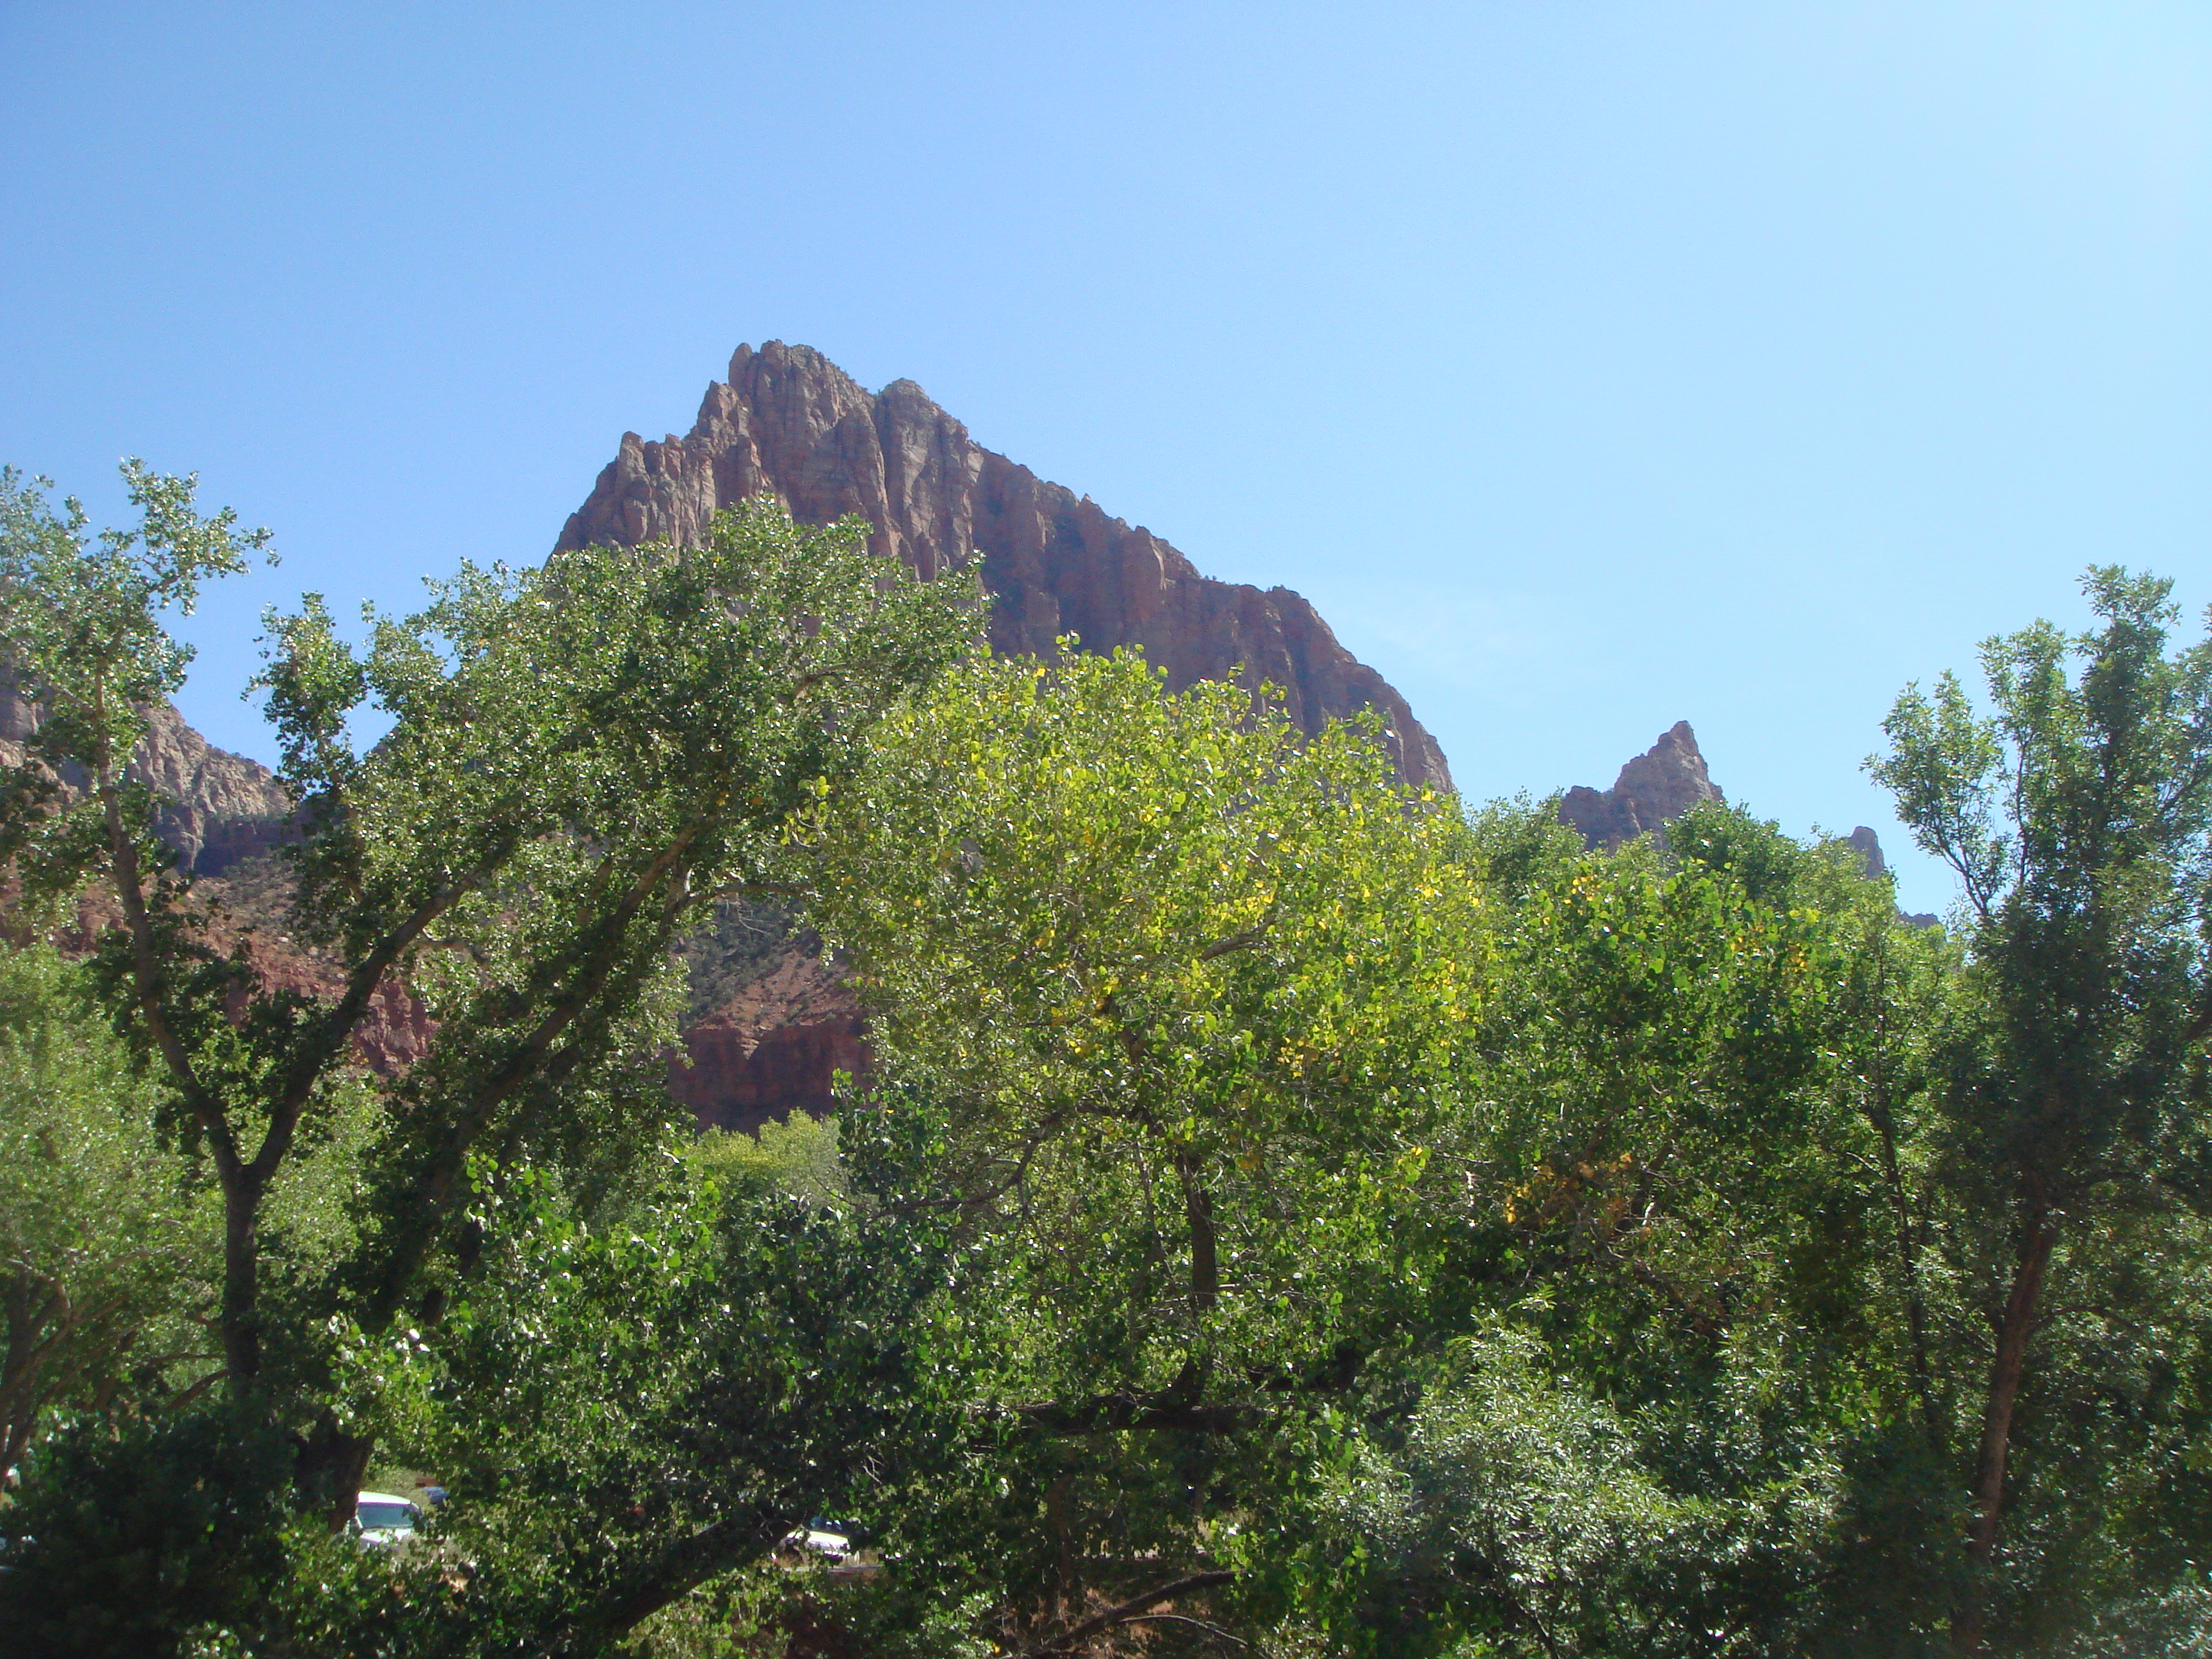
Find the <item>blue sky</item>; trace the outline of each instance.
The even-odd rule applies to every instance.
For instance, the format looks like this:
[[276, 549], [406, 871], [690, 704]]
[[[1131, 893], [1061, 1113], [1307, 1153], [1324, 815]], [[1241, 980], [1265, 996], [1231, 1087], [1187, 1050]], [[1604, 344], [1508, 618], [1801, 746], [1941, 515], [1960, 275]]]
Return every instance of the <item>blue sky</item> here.
[[[204, 649], [185, 708], [219, 743], [266, 755], [255, 713], [239, 701], [260, 608], [308, 587], [400, 605], [463, 556], [538, 559], [625, 430], [680, 432], [738, 341], [811, 343], [870, 386], [910, 376], [994, 447], [1175, 541], [1211, 574], [1299, 587], [1436, 730], [1469, 795], [1600, 784], [1676, 718], [1690, 718], [1724, 787], [1792, 830], [1873, 823], [1896, 854], [1905, 839], [1859, 769], [1892, 697], [2038, 614], [2081, 620], [2074, 577], [2094, 559], [2172, 574], [2192, 612], [2212, 600], [2212, 9], [2185, 5], [1568, 3], [1487, 5], [133, 6], [0, 0], [0, 456], [111, 507], [118, 455], [204, 474], [205, 495], [276, 529], [285, 564], [217, 592], [189, 628]], [[1901, 858], [1908, 908], [1941, 908], [1949, 885], [1927, 861]]]

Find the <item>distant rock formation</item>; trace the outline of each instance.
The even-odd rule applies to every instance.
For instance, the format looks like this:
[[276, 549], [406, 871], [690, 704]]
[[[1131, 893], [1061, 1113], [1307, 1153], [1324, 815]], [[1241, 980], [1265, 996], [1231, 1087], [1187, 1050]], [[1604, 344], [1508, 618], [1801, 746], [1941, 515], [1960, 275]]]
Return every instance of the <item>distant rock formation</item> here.
[[[974, 555], [991, 605], [988, 637], [996, 652], [1052, 656], [1059, 635], [1073, 633], [1089, 652], [1137, 644], [1176, 688], [1235, 672], [1282, 687], [1288, 716], [1307, 732], [1370, 707], [1379, 712], [1400, 774], [1409, 781], [1451, 788], [1445, 757], [1395, 689], [1345, 651], [1309, 602], [1296, 593], [1206, 579], [1174, 546], [980, 445], [912, 380], [897, 380], [872, 395], [811, 348], [773, 343], [738, 348], [725, 380], [710, 384], [691, 433], [652, 443], [629, 433], [559, 538], [557, 552], [594, 544], [696, 543], [716, 510], [765, 490], [775, 494], [802, 523], [825, 524], [854, 514], [869, 523], [871, 548], [932, 576]], [[867, 1071], [860, 1007], [832, 965], [795, 947], [758, 963], [688, 1026], [670, 1091], [705, 1124], [745, 1129], [794, 1109], [830, 1110], [834, 1073]]]
[[764, 971], [744, 983], [712, 1012], [688, 1025], [669, 1073], [670, 1095], [692, 1111], [702, 1127], [749, 1131], [799, 1109], [820, 1115], [833, 1109], [835, 1074], [842, 1071], [863, 1079], [870, 1070], [859, 1002], [848, 983], [821, 956], [817, 942], [788, 945]]
[[[1869, 879], [1884, 879], [1890, 872], [1876, 831], [1870, 827], [1861, 825], [1855, 828], [1846, 840], [1863, 860], [1865, 872]], [[1900, 910], [1899, 914], [1906, 923], [1916, 927], [1932, 928], [1941, 925], [1941, 918], [1932, 913], [1905, 913]]]
[[[267, 767], [210, 744], [166, 702], [149, 714], [149, 728], [125, 772], [129, 781], [148, 787], [156, 797], [155, 833], [177, 853], [179, 867], [197, 878], [192, 895], [205, 914], [205, 942], [221, 952], [243, 943], [248, 962], [264, 987], [331, 999], [343, 988], [335, 964], [300, 946], [283, 930], [293, 877], [265, 854], [291, 836], [293, 803]], [[397, 1072], [426, 1052], [432, 1030], [425, 1006], [398, 980], [388, 980], [373, 994], [353, 1042], [364, 1064], [386, 1073]], [[26, 696], [14, 673], [0, 667], [0, 765], [18, 766], [45, 716], [43, 708]], [[76, 916], [55, 941], [70, 954], [90, 951], [100, 932], [121, 921], [112, 890], [95, 884], [77, 902]], [[86, 780], [64, 775], [64, 787], [82, 789]], [[242, 995], [233, 1012], [245, 1012]]]
[[1723, 792], [1712, 783], [1690, 723], [1682, 720], [1661, 735], [1650, 750], [1624, 764], [1612, 789], [1602, 792], [1584, 785], [1568, 789], [1559, 807], [1559, 820], [1577, 830], [1589, 847], [1612, 849], [1667, 823], [1700, 803], [1724, 801]]
[[1847, 839], [1849, 843], [1859, 854], [1863, 863], [1865, 873], [1869, 879], [1881, 879], [1887, 874], [1888, 869], [1876, 831], [1868, 826], [1856, 826]]
[[802, 521], [819, 525], [856, 514], [872, 526], [870, 545], [930, 576], [975, 552], [990, 599], [989, 641], [1000, 653], [1052, 655], [1057, 635], [1073, 632], [1088, 652], [1138, 644], [1177, 688], [1243, 667], [1248, 683], [1264, 679], [1285, 689], [1287, 715], [1308, 732], [1370, 706], [1379, 713], [1401, 775], [1412, 782], [1451, 787], [1446, 759], [1397, 691], [1342, 647], [1310, 603], [1286, 587], [1264, 589], [1204, 578], [1174, 546], [978, 444], [912, 380], [896, 380], [872, 396], [811, 348], [775, 343], [737, 349], [725, 380], [710, 385], [690, 434], [650, 443], [630, 433], [560, 538], [558, 550], [666, 538], [681, 544], [697, 541], [714, 510], [767, 489]]
[[[165, 703], [150, 712], [149, 732], [126, 771], [130, 781], [149, 787], [161, 801], [156, 831], [177, 852], [181, 867], [197, 875], [212, 875], [283, 840], [293, 810], [290, 800], [269, 769], [251, 759], [216, 748], [185, 721], [173, 706]], [[26, 696], [13, 672], [0, 667], [0, 764], [18, 765], [44, 718], [44, 710]]]
[[[1583, 785], [1569, 789], [1560, 800], [1559, 819], [1580, 833], [1587, 848], [1613, 850], [1644, 834], [1654, 832], [1702, 802], [1725, 802], [1723, 792], [1711, 781], [1691, 726], [1678, 720], [1650, 750], [1625, 764], [1611, 790], [1601, 792]], [[1881, 880], [1890, 873], [1876, 830], [1861, 824], [1843, 839], [1860, 858], [1867, 878]], [[1936, 927], [1941, 920], [1932, 914], [1900, 913], [1901, 919], [1917, 927]]]

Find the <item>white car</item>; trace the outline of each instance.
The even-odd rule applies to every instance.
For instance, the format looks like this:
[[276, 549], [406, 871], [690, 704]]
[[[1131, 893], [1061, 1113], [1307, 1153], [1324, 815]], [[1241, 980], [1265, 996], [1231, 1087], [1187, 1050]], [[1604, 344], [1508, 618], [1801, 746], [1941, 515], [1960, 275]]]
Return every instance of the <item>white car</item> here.
[[787, 1561], [804, 1561], [810, 1557], [819, 1562], [832, 1579], [873, 1579], [880, 1571], [880, 1564], [872, 1557], [856, 1553], [848, 1536], [816, 1525], [796, 1529], [783, 1539], [780, 1547]]
[[391, 1548], [411, 1542], [421, 1517], [421, 1510], [410, 1498], [386, 1493], [362, 1491], [357, 1496], [353, 1529], [362, 1548]]

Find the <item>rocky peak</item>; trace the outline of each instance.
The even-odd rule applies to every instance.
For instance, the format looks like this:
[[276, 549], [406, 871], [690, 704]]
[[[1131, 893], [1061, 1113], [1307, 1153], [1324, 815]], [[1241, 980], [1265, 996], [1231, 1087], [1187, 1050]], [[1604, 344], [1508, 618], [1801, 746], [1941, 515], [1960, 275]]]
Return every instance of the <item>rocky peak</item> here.
[[738, 348], [724, 380], [709, 385], [690, 434], [652, 442], [629, 433], [560, 538], [558, 549], [665, 538], [681, 544], [697, 541], [714, 511], [764, 489], [778, 495], [799, 520], [821, 525], [853, 514], [868, 521], [871, 547], [930, 576], [974, 555], [991, 604], [988, 633], [994, 651], [1051, 656], [1058, 635], [1075, 633], [1086, 651], [1139, 645], [1176, 687], [1235, 672], [1285, 688], [1289, 716], [1308, 732], [1370, 706], [1380, 714], [1402, 776], [1449, 789], [1450, 774], [1439, 748], [1382, 676], [1346, 653], [1309, 602], [1293, 592], [1207, 579], [1173, 545], [978, 444], [913, 380], [896, 380], [872, 395], [813, 349], [775, 342]]
[[1856, 826], [1846, 839], [1863, 861], [1866, 876], [1871, 879], [1881, 879], [1887, 874], [1888, 868], [1876, 831], [1869, 826]]
[[[1603, 792], [1582, 785], [1567, 791], [1559, 807], [1559, 820], [1578, 831], [1588, 847], [1612, 850], [1643, 834], [1656, 831], [1702, 801], [1724, 802], [1724, 793], [1711, 781], [1689, 722], [1679, 720], [1645, 752], [1624, 765], [1612, 789]], [[1860, 824], [1842, 840], [1857, 856], [1869, 879], [1884, 880], [1890, 872], [1876, 830]], [[1936, 915], [1899, 913], [1907, 923], [1929, 928], [1940, 924]]]
[[1575, 786], [1563, 797], [1559, 811], [1559, 820], [1577, 830], [1589, 846], [1611, 848], [1662, 826], [1702, 802], [1725, 800], [1722, 791], [1712, 783], [1690, 723], [1681, 720], [1662, 734], [1650, 750], [1624, 764], [1612, 788], [1602, 793], [1588, 786]]

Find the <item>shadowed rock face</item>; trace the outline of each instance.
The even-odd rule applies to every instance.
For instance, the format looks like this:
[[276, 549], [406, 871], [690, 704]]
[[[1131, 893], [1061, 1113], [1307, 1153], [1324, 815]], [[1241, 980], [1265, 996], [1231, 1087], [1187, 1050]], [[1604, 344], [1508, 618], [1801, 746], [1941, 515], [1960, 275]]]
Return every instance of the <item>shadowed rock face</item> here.
[[1560, 821], [1577, 830], [1589, 847], [1613, 848], [1663, 825], [1700, 803], [1724, 801], [1722, 791], [1712, 783], [1690, 724], [1683, 720], [1661, 736], [1650, 750], [1624, 764], [1612, 789], [1602, 792], [1586, 786], [1574, 787], [1563, 797], [1559, 811]]
[[767, 489], [803, 522], [825, 524], [851, 514], [869, 522], [871, 547], [931, 576], [975, 553], [990, 600], [989, 642], [996, 652], [1051, 656], [1057, 636], [1073, 632], [1091, 652], [1137, 644], [1176, 688], [1235, 672], [1285, 688], [1288, 715], [1307, 732], [1370, 706], [1380, 714], [1401, 775], [1410, 782], [1451, 787], [1443, 752], [1388, 683], [1345, 651], [1310, 605], [1291, 590], [1226, 583], [1203, 577], [1175, 547], [980, 445], [914, 382], [902, 380], [872, 395], [814, 349], [772, 341], [757, 350], [740, 345], [723, 380], [710, 385], [690, 434], [651, 443], [628, 433], [583, 507], [568, 520], [557, 548], [700, 539], [714, 511]]
[[[149, 729], [126, 771], [130, 781], [148, 787], [160, 800], [157, 831], [177, 852], [181, 867], [198, 875], [212, 875], [283, 840], [293, 808], [291, 802], [270, 770], [258, 763], [215, 747], [185, 721], [174, 707], [165, 703], [151, 713]], [[26, 697], [11, 672], [0, 668], [0, 763], [17, 764], [44, 717], [41, 707]], [[82, 785], [82, 778], [64, 781]]]

